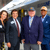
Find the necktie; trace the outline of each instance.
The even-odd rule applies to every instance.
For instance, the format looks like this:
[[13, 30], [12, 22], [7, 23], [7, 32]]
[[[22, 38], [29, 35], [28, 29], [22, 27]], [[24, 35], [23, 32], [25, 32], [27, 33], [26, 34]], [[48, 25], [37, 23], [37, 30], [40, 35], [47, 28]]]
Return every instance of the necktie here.
[[31, 26], [33, 20], [32, 19], [31, 17], [30, 26]]
[[18, 24], [17, 20], [15, 19], [17, 27], [18, 33], [18, 37], [20, 37], [19, 25]]

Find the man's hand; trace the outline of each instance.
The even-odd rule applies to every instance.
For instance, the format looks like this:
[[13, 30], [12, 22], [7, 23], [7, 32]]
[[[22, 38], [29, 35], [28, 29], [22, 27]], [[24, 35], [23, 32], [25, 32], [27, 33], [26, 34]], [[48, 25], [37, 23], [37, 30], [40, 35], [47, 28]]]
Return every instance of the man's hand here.
[[7, 45], [10, 49], [11, 46], [11, 43], [9, 42], [8, 41]]
[[24, 39], [22, 39], [23, 44], [24, 43], [26, 43], [24, 41], [26, 40]]
[[38, 41], [37, 40], [37, 44], [39, 45], [43, 42]]

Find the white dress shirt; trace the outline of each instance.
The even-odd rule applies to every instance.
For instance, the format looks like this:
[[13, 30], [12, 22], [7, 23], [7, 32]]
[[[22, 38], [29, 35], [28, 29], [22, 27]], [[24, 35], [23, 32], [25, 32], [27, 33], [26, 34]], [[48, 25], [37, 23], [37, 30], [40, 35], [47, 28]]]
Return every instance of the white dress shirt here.
[[15, 19], [13, 18], [14, 21], [17, 28], [17, 26], [16, 21], [17, 21], [17, 22], [19, 26], [19, 30], [21, 34], [21, 26], [17, 18], [16, 20], [15, 22]]

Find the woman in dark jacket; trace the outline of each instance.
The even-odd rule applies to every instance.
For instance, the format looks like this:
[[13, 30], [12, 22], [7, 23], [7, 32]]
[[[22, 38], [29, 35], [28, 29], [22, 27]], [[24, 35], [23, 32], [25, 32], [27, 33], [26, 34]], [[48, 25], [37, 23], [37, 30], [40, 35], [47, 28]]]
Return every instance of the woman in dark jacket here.
[[8, 17], [8, 15], [7, 11], [3, 10], [2, 12], [1, 10], [0, 17], [0, 50], [2, 50], [4, 47], [4, 40], [5, 28], [5, 21]]

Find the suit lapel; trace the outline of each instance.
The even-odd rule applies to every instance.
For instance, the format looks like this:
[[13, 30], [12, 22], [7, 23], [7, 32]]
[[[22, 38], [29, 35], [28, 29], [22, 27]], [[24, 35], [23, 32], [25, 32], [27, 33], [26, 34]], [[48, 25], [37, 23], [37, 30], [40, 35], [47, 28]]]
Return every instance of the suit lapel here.
[[43, 23], [46, 22], [46, 21], [48, 17], [47, 14], [43, 22]]
[[19, 17], [18, 17], [17, 19], [19, 22], [20, 24], [21, 20]]
[[[17, 30], [17, 28], [15, 24], [15, 21], [13, 25], [16, 30]], [[11, 20], [12, 21], [14, 21], [12, 17]]]
[[29, 28], [29, 16], [27, 16], [27, 25]]

